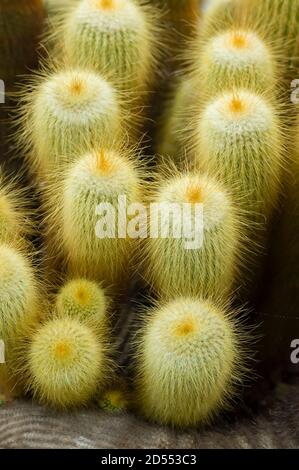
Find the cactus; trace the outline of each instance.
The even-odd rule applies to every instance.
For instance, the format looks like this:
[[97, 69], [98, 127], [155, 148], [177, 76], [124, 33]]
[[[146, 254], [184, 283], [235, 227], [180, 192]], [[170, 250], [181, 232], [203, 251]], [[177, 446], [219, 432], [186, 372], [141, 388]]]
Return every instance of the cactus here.
[[24, 211], [25, 205], [24, 201], [25, 197], [24, 191], [18, 189], [14, 183], [7, 183], [5, 177], [1, 173], [1, 168], [0, 171], [0, 243], [16, 243], [17, 247], [21, 244], [25, 246], [25, 236], [31, 232], [32, 227], [30, 222]]
[[69, 408], [84, 404], [91, 399], [97, 388], [105, 385], [109, 372], [105, 345], [99, 341], [94, 331], [82, 322], [75, 318], [65, 317], [67, 318], [54, 318], [49, 320], [34, 333], [28, 355], [28, 366], [30, 373], [30, 377], [28, 381], [28, 387], [41, 401], [53, 406], [63, 408]]
[[41, 78], [37, 78], [31, 94], [27, 89], [24, 94], [25, 98], [22, 115], [23, 131], [20, 138], [29, 149], [28, 155], [29, 163], [45, 180], [49, 171], [63, 162], [72, 160], [86, 150], [101, 143], [112, 143], [120, 134], [122, 119], [122, 113], [116, 91], [108, 82], [99, 75], [85, 70], [74, 69], [46, 74]]
[[164, 157], [163, 159], [170, 157], [170, 160], [176, 163], [178, 167], [183, 167], [186, 155], [185, 153], [186, 147], [185, 143], [188, 135], [188, 127], [186, 124], [190, 118], [190, 112], [198, 98], [198, 89], [192, 77], [186, 75], [175, 85], [172, 95], [166, 104], [163, 114], [160, 121], [160, 130], [158, 134], [158, 138], [157, 153]]
[[258, 0], [244, 0], [244, 11], [250, 22], [255, 24], [256, 29], [261, 32], [268, 41], [276, 44], [280, 52], [281, 60], [285, 66], [284, 73], [286, 84], [289, 90], [289, 80], [297, 78], [296, 74], [299, 64], [299, 43], [298, 39], [299, 11], [299, 0], [265, 0], [262, 2]]
[[1, 24], [0, 29], [2, 40], [1, 39], [0, 62], [0, 78], [5, 81], [7, 86], [11, 87], [19, 74], [24, 74], [29, 68], [33, 68], [37, 62], [37, 49], [39, 37], [43, 29], [44, 9], [42, 0], [2, 0], [0, 7]]
[[89, 322], [99, 328], [105, 330], [107, 319], [107, 311], [109, 303], [105, 291], [96, 283], [83, 278], [68, 281], [61, 288], [56, 298], [55, 309], [58, 316], [63, 317], [68, 316], [72, 318], [76, 318], [83, 321]]
[[71, 10], [62, 23], [61, 30], [58, 34], [58, 45], [61, 38], [68, 63], [74, 66], [79, 66], [91, 68], [108, 75], [111, 80], [123, 89], [134, 91], [136, 87], [144, 91], [152, 80], [155, 67], [155, 58], [157, 50], [157, 36], [155, 16], [153, 9], [131, 0], [82, 0], [75, 8]]
[[274, 107], [271, 101], [258, 94], [241, 89], [225, 93], [217, 97], [208, 104], [200, 117], [195, 135], [197, 158], [199, 167], [210, 172], [223, 179], [240, 198], [242, 206], [247, 212], [250, 220], [260, 224], [262, 229], [269, 221], [274, 208], [277, 204], [280, 188], [282, 169], [284, 161], [282, 128], [279, 117], [279, 107]]
[[98, 401], [99, 406], [106, 411], [114, 413], [125, 412], [129, 409], [129, 402], [128, 395], [127, 391], [120, 388], [110, 388], [104, 392], [104, 393]]
[[[73, 276], [81, 276], [103, 282], [105, 287], [109, 287], [126, 278], [132, 258], [135, 243], [133, 239], [127, 237], [126, 226], [119, 237], [119, 230], [122, 220], [122, 214], [118, 212], [119, 196], [126, 197], [127, 205], [140, 201], [140, 183], [139, 172], [136, 164], [127, 151], [101, 149], [101, 150], [86, 155], [70, 166], [64, 174], [55, 178], [58, 183], [51, 190], [49, 197], [51, 204], [50, 211], [53, 216], [53, 221], [49, 224], [55, 228], [55, 233], [49, 235], [50, 244], [56, 246], [61, 245], [64, 256], [68, 263], [69, 274]], [[110, 204], [106, 218], [104, 207], [102, 212], [96, 213], [97, 206], [102, 203]], [[97, 231], [99, 225], [103, 230], [102, 234]], [[53, 243], [53, 238], [57, 241]]]
[[253, 91], [258, 92], [273, 91], [277, 83], [276, 58], [272, 50], [254, 31], [231, 28], [214, 36], [203, 45], [201, 53], [198, 57], [194, 57], [192, 66], [193, 70], [192, 73], [194, 84], [200, 84], [201, 92], [204, 98], [213, 96], [226, 90], [231, 90], [235, 88], [247, 88]]
[[208, 301], [197, 299], [180, 297], [166, 304], [158, 305], [149, 315], [145, 326], [140, 334], [139, 345], [136, 357], [136, 388], [137, 402], [141, 413], [149, 420], [182, 428], [200, 425], [210, 420], [224, 406], [234, 393], [234, 384], [242, 379], [243, 350], [240, 346], [241, 334], [229, 313]]
[[[215, 180], [205, 175], [181, 174], [163, 182], [159, 181], [157, 190], [153, 197], [153, 201], [159, 205], [151, 209], [151, 228], [157, 219], [161, 225], [161, 230], [157, 237], [152, 235], [145, 240], [144, 252], [145, 276], [156, 291], [165, 298], [171, 298], [175, 295], [200, 295], [206, 298], [213, 296], [225, 298], [231, 293], [238, 270], [241, 248], [241, 229], [238, 215], [227, 191]], [[190, 214], [186, 214], [190, 219], [192, 231], [186, 236], [183, 232], [188, 225], [184, 218], [184, 207], [185, 203], [190, 204]], [[162, 210], [160, 204], [178, 204], [174, 214], [167, 208]], [[197, 204], [198, 209], [202, 203], [203, 218], [202, 223], [195, 209]], [[163, 232], [169, 222], [167, 216], [170, 212], [169, 232], [165, 238]], [[180, 234], [174, 235], [177, 227], [181, 227]], [[197, 244], [190, 244], [197, 239]], [[196, 228], [196, 221], [200, 224]], [[190, 246], [186, 245], [187, 239]], [[200, 234], [202, 230], [202, 241]]]
[[27, 337], [33, 328], [38, 322], [41, 315], [39, 308], [39, 297], [38, 288], [30, 262], [16, 246], [16, 244], [12, 245], [0, 243], [0, 338], [4, 341], [5, 351], [5, 364], [0, 364], [0, 381], [2, 382], [15, 393], [19, 393], [21, 389], [22, 377], [18, 377], [19, 370], [22, 366]]

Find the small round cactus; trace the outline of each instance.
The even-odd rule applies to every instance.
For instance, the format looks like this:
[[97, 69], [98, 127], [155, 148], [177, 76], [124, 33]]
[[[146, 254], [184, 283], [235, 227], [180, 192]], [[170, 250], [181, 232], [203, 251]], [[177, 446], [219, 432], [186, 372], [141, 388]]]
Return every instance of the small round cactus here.
[[78, 406], [84, 404], [90, 400], [98, 388], [105, 385], [108, 373], [105, 347], [100, 343], [96, 334], [86, 325], [75, 318], [65, 317], [67, 318], [56, 318], [49, 320], [37, 330], [33, 336], [28, 355], [28, 366], [30, 373], [28, 388], [42, 401], [55, 407], [66, 408]]
[[34, 85], [32, 93], [25, 93], [25, 100], [23, 112], [23, 132], [20, 139], [25, 138], [26, 145], [30, 141], [30, 148], [28, 154], [29, 164], [46, 178], [49, 171], [63, 162], [73, 160], [84, 151], [100, 144], [110, 144], [120, 135], [122, 120], [122, 114], [117, 93], [111, 85], [98, 74], [84, 70], [74, 69], [47, 74]]
[[224, 93], [208, 103], [200, 117], [195, 134], [197, 160], [200, 167], [204, 170], [208, 171], [224, 180], [239, 197], [243, 208], [247, 211], [249, 219], [264, 226], [268, 223], [273, 210], [277, 203], [279, 194], [283, 164], [284, 164], [282, 128], [277, 110], [271, 100], [265, 99], [262, 95], [239, 89], [234, 91]]
[[[176, 295], [200, 295], [204, 297], [209, 297], [213, 296], [225, 298], [232, 292], [238, 270], [241, 248], [241, 229], [238, 216], [229, 194], [217, 181], [203, 174], [181, 174], [163, 182], [159, 181], [157, 190], [153, 197], [153, 202], [158, 205], [151, 205], [151, 227], [158, 222], [161, 229], [157, 235], [153, 234], [145, 240], [143, 254], [145, 269], [145, 276], [156, 291], [165, 298], [172, 298]], [[190, 226], [189, 233], [184, 232]], [[168, 229], [168, 233], [164, 234], [164, 229]], [[171, 208], [171, 204], [176, 206]], [[196, 209], [200, 210], [199, 214]]]
[[[127, 236], [127, 225], [122, 223], [122, 211], [118, 212], [120, 196], [127, 205], [140, 201], [140, 186], [141, 182], [136, 164], [133, 159], [128, 156], [126, 151], [100, 149], [101, 150], [87, 154], [71, 165], [63, 175], [60, 183], [60, 175], [56, 179], [59, 183], [51, 189], [50, 197], [51, 205], [50, 210], [54, 218], [52, 225], [57, 233], [49, 234], [49, 242], [54, 246], [62, 246], [64, 257], [67, 261], [69, 274], [73, 276], [81, 276], [103, 282], [105, 288], [117, 284], [120, 279], [125, 279], [131, 263], [135, 241]], [[52, 235], [57, 242], [53, 243]]]
[[105, 411], [115, 413], [125, 412], [129, 409], [129, 404], [128, 393], [124, 390], [120, 388], [110, 388], [105, 391], [97, 401], [98, 405]]
[[63, 317], [67, 316], [95, 324], [97, 328], [102, 328], [106, 325], [107, 319], [107, 310], [109, 303], [105, 291], [96, 283], [83, 278], [71, 280], [65, 283], [60, 290], [56, 298], [55, 309], [58, 316]]
[[117, 85], [126, 90], [132, 90], [136, 87], [146, 89], [145, 85], [151, 81], [155, 67], [155, 58], [157, 46], [157, 40], [155, 28], [155, 22], [152, 13], [152, 9], [132, 0], [82, 0], [75, 8], [71, 10], [62, 23], [62, 31], [57, 35], [61, 38], [68, 63], [74, 66], [89, 67], [109, 76]]
[[0, 339], [3, 339], [5, 350], [5, 364], [0, 364], [0, 380], [6, 383], [7, 387], [13, 389], [19, 389], [15, 384], [22, 382], [22, 378], [17, 375], [22, 365], [27, 337], [33, 327], [38, 323], [41, 313], [39, 310], [39, 297], [38, 290], [32, 267], [28, 260], [16, 246], [0, 243]]
[[243, 352], [240, 346], [240, 334], [230, 315], [210, 302], [197, 299], [181, 297], [166, 304], [157, 307], [150, 313], [139, 339], [139, 345], [136, 357], [136, 394], [140, 412], [149, 420], [182, 428], [200, 425], [210, 420], [224, 406], [234, 393], [234, 383], [242, 380], [242, 360]]
[[42, 0], [1, 0], [0, 9], [1, 24], [0, 27], [1, 39], [0, 62], [0, 76], [7, 86], [12, 86], [18, 76], [25, 73], [29, 68], [33, 68], [37, 63], [37, 49], [39, 37], [42, 32], [45, 12]]
[[215, 95], [225, 90], [241, 87], [246, 88], [258, 92], [273, 91], [276, 84], [276, 60], [272, 51], [265, 41], [262, 40], [254, 31], [235, 28], [231, 28], [210, 38], [203, 46], [201, 54], [193, 60], [193, 74], [201, 88], [201, 92], [204, 97]]

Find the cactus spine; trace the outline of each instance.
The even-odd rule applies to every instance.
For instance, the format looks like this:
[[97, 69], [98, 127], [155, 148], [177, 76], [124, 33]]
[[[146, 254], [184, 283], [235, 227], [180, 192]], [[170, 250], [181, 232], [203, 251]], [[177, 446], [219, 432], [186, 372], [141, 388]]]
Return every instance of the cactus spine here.
[[[163, 183], [159, 182], [159, 187], [152, 200], [159, 205], [151, 207], [151, 227], [156, 219], [161, 225], [161, 231], [157, 237], [151, 236], [146, 239], [144, 257], [145, 261], [146, 277], [157, 292], [167, 299], [177, 295], [200, 295], [205, 298], [213, 296], [220, 296], [225, 299], [232, 291], [238, 267], [241, 248], [241, 235], [238, 216], [229, 195], [219, 183], [205, 175], [179, 175]], [[163, 232], [167, 228], [170, 203], [175, 205], [172, 210], [169, 232], [165, 238]], [[192, 230], [185, 236], [184, 231], [189, 225], [184, 217], [190, 219]], [[196, 212], [196, 207], [203, 211], [203, 221], [199, 221], [201, 214]], [[184, 216], [185, 204], [189, 204], [189, 210]], [[161, 204], [167, 204], [166, 209], [162, 209]], [[176, 235], [177, 227], [181, 232]]]
[[140, 412], [148, 419], [177, 427], [197, 426], [210, 420], [226, 403], [233, 393], [233, 383], [241, 380], [242, 360], [242, 352], [239, 345], [239, 333], [229, 314], [211, 303], [197, 299], [181, 297], [175, 300], [154, 309], [150, 314], [140, 337], [137, 359], [137, 369], [136, 388]]
[[56, 72], [37, 80], [32, 93], [26, 93], [25, 97], [23, 122], [24, 134], [21, 139], [25, 138], [25, 142], [30, 142], [30, 148], [28, 154], [29, 162], [45, 179], [50, 171], [62, 162], [73, 160], [83, 152], [92, 147], [105, 143], [112, 143], [119, 135], [122, 118], [122, 114], [117, 94], [113, 87], [99, 75], [85, 70], [74, 69], [60, 72]]
[[157, 46], [154, 26], [155, 22], [152, 16], [152, 9], [131, 0], [82, 0], [66, 17], [62, 25], [61, 36], [68, 63], [77, 66], [92, 68], [110, 77], [117, 85], [126, 90], [132, 90], [136, 88], [144, 90], [153, 77], [153, 73]]
[[5, 84], [11, 87], [19, 74], [23, 74], [30, 68], [34, 67], [37, 62], [37, 49], [39, 37], [42, 31], [44, 16], [44, 9], [42, 0], [2, 0], [0, 7], [1, 26], [0, 27], [1, 40], [0, 61], [0, 78], [5, 81]]
[[[118, 212], [119, 197], [125, 197], [127, 205], [140, 201], [140, 183], [139, 172], [135, 163], [126, 151], [120, 151], [103, 149], [86, 155], [70, 166], [62, 178], [62, 183], [52, 189], [50, 194], [51, 206], [50, 210], [54, 217], [52, 225], [58, 233], [52, 233], [57, 246], [62, 245], [62, 250], [65, 258], [68, 262], [68, 269], [71, 276], [81, 276], [104, 282], [104, 286], [110, 287], [125, 277], [132, 260], [134, 245], [134, 240], [128, 238], [126, 228], [119, 234], [119, 228], [122, 224], [122, 214]], [[104, 214], [105, 210], [98, 206], [102, 203], [106, 204], [107, 211], [106, 218]], [[97, 206], [101, 208], [97, 215]]]
[[99, 341], [95, 331], [76, 318], [66, 317], [48, 320], [41, 328], [36, 331], [33, 337], [28, 356], [28, 366], [30, 373], [28, 388], [42, 401], [53, 406], [63, 408], [73, 407], [84, 404], [89, 401], [96, 392], [97, 388], [105, 385], [108, 373], [106, 352], [104, 344]]

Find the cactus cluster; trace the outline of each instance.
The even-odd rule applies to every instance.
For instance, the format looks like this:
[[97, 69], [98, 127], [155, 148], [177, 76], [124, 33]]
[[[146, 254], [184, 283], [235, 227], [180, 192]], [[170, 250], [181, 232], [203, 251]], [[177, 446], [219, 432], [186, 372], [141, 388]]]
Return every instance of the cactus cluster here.
[[[39, 67], [22, 86], [13, 123], [17, 126], [15, 142], [3, 156], [8, 160], [10, 150], [19, 150], [35, 190], [28, 209], [18, 180], [9, 184], [0, 177], [0, 338], [5, 344], [6, 364], [0, 364], [0, 388], [27, 393], [46, 404], [58, 408], [73, 408], [93, 402], [106, 411], [121, 412], [131, 409], [149, 420], [179, 428], [204, 425], [235, 401], [231, 399], [241, 394], [244, 377], [254, 377], [244, 359], [251, 333], [239, 318], [242, 304], [252, 302], [252, 287], [259, 287], [259, 297], [248, 315], [251, 323], [263, 321], [262, 332], [267, 337], [257, 348], [263, 364], [279, 363], [278, 352], [284, 355], [298, 307], [298, 245], [296, 238], [298, 211], [298, 129], [284, 111], [292, 109], [283, 101], [286, 82], [297, 63], [299, 0], [214, 0], [206, 14], [200, 12], [198, 0], [67, 0], [46, 2], [49, 16]], [[1, 0], [0, 26], [8, 32], [1, 50], [3, 78], [10, 82], [23, 71], [23, 66], [33, 67], [44, 10], [38, 0]], [[142, 311], [128, 328], [125, 306], [140, 287], [153, 307]], [[265, 270], [270, 292], [257, 279], [263, 268], [260, 252], [268, 252], [273, 264]], [[32, 238], [39, 254], [41, 281], [37, 281], [30, 253]], [[117, 366], [129, 364], [130, 374], [121, 382]], [[116, 341], [115, 334], [123, 327], [127, 334], [126, 343]], [[129, 351], [129, 361], [119, 357], [121, 349]], [[286, 323], [278, 312], [287, 304]], [[278, 209], [284, 215], [275, 229]], [[30, 211], [34, 213], [35, 225], [29, 222]], [[277, 354], [268, 345], [273, 341]]]

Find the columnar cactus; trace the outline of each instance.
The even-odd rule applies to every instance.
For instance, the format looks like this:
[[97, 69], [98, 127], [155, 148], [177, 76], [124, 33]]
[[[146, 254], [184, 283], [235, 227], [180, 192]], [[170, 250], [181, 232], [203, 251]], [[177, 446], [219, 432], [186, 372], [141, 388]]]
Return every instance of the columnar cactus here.
[[54, 318], [49, 320], [38, 329], [33, 336], [28, 355], [28, 367], [30, 375], [28, 382], [28, 388], [42, 401], [55, 407], [68, 408], [84, 404], [90, 400], [99, 387], [104, 387], [109, 373], [109, 362], [107, 362], [106, 346], [100, 342], [95, 331], [79, 319], [68, 317], [63, 318]]
[[226, 90], [241, 87], [250, 89], [257, 92], [273, 91], [276, 84], [277, 73], [276, 68], [276, 58], [274, 52], [253, 30], [234, 28], [233, 27], [212, 37], [202, 45], [202, 49], [198, 56], [198, 50], [192, 62], [192, 74], [194, 82], [200, 86], [201, 92], [204, 98], [209, 97]]
[[140, 201], [140, 186], [141, 182], [136, 164], [126, 151], [100, 149], [82, 157], [68, 168], [62, 177], [62, 181], [57, 183], [51, 190], [50, 198], [51, 204], [50, 210], [54, 218], [52, 224], [57, 234], [53, 233], [53, 237], [58, 237], [54, 243], [50, 235], [51, 244], [61, 246], [64, 256], [68, 262], [69, 275], [86, 277], [104, 282], [104, 286], [108, 287], [117, 283], [120, 279], [124, 280], [132, 259], [135, 241], [127, 236], [127, 227], [123, 218], [123, 214], [118, 212], [119, 202], [124, 204], [124, 214], [126, 214], [126, 205]]
[[242, 377], [242, 361], [243, 351], [240, 347], [240, 333], [233, 322], [231, 314], [207, 301], [197, 299], [180, 297], [166, 304], [157, 306], [154, 310], [150, 312], [144, 328], [140, 335], [138, 351], [136, 358], [136, 394], [140, 412], [149, 420], [178, 427], [196, 426], [208, 421], [222, 408], [227, 404], [227, 400], [231, 398], [234, 390], [234, 383], [240, 381]]
[[44, 18], [44, 8], [42, 0], [1, 0], [0, 11], [1, 22], [0, 29], [1, 39], [0, 62], [0, 78], [5, 81], [7, 86], [12, 86], [19, 74], [24, 74], [28, 69], [34, 67], [37, 62], [37, 48], [40, 35], [42, 31]]
[[23, 209], [25, 196], [24, 191], [17, 189], [15, 185], [10, 183], [7, 183], [0, 170], [0, 243], [12, 243], [16, 242], [17, 246], [21, 244], [25, 244], [25, 240], [24, 236], [30, 233], [31, 225]]
[[18, 374], [23, 365], [24, 353], [26, 346], [26, 340], [32, 329], [38, 322], [41, 314], [39, 307], [39, 293], [32, 267], [29, 261], [17, 247], [15, 243], [12, 245], [0, 243], [0, 250], [0, 338], [4, 341], [5, 353], [5, 364], [0, 364], [0, 380], [15, 392], [20, 390], [16, 384], [21, 385], [23, 379]]
[[[157, 235], [153, 234], [146, 239], [143, 255], [146, 277], [158, 293], [164, 298], [172, 298], [176, 295], [200, 295], [205, 298], [215, 296], [225, 298], [232, 292], [238, 268], [241, 249], [241, 229], [238, 216], [229, 194], [217, 181], [205, 175], [186, 175], [177, 176], [165, 181], [159, 181], [158, 189], [153, 197], [153, 202], [159, 205], [152, 205], [150, 218], [151, 228], [156, 224], [162, 229]], [[201, 221], [201, 212], [196, 212], [196, 206], [202, 213], [203, 218]], [[190, 225], [189, 234], [184, 230]], [[185, 211], [188, 204], [189, 212]], [[169, 232], [164, 234], [165, 230]]]
[[72, 160], [91, 147], [106, 143], [111, 143], [119, 136], [122, 120], [122, 113], [117, 93], [111, 85], [98, 74], [86, 70], [72, 69], [44, 75], [42, 79], [38, 78], [31, 93], [25, 93], [24, 113], [22, 117], [23, 125], [23, 132], [20, 137], [26, 144], [31, 143], [28, 155], [29, 164], [39, 172], [45, 179], [49, 171], [63, 162]]
[[284, 162], [282, 128], [276, 107], [272, 104], [271, 100], [265, 99], [262, 94], [256, 94], [246, 90], [239, 89], [234, 91], [224, 93], [209, 102], [201, 114], [194, 137], [198, 164], [204, 170], [211, 172], [226, 182], [234, 193], [241, 197], [242, 207], [246, 210], [251, 221], [255, 221], [263, 226], [268, 222], [278, 199], [281, 181], [282, 169]]
[[132, 90], [138, 88], [144, 91], [152, 80], [155, 67], [155, 58], [157, 50], [157, 33], [152, 9], [133, 0], [83, 0], [71, 10], [62, 23], [62, 28], [58, 35], [58, 45], [61, 39], [68, 63], [74, 66], [80, 66], [94, 69], [103, 74], [107, 74], [110, 79], [124, 90]]
[[280, 52], [281, 60], [287, 67], [282, 71], [287, 81], [285, 85], [289, 86], [289, 79], [296, 79], [296, 73], [299, 63], [299, 43], [298, 39], [299, 9], [299, 0], [265, 0], [262, 2], [258, 0], [244, 0], [244, 14], [248, 17], [250, 22], [256, 25], [257, 30], [261, 32], [268, 41], [276, 45]]

